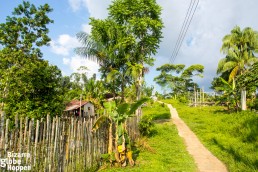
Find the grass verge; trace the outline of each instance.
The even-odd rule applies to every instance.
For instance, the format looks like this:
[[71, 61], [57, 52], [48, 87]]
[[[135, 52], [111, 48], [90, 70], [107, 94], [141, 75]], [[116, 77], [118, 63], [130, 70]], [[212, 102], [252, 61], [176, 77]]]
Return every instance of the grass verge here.
[[164, 102], [172, 104], [178, 111], [179, 115], [199, 138], [202, 142], [213, 154], [224, 162], [228, 166], [229, 171], [240, 172], [244, 171], [251, 172], [258, 171], [258, 115], [253, 112], [248, 111], [244, 112], [232, 113], [228, 113], [221, 107], [189, 107], [185, 105], [179, 103], [173, 100], [164, 100]]
[[118, 168], [113, 168], [101, 170], [111, 172], [116, 171], [144, 172], [152, 172], [163, 171], [161, 172], [183, 171], [190, 172], [197, 171], [197, 169], [193, 159], [188, 153], [181, 137], [178, 136], [178, 132], [176, 128], [171, 121], [162, 122], [163, 119], [170, 119], [169, 109], [165, 106], [159, 103], [155, 103], [147, 107], [143, 108], [143, 114], [153, 116], [153, 119], [160, 119], [155, 124], [154, 129], [155, 133], [148, 137], [141, 138], [137, 145], [138, 153], [136, 160], [136, 164], [134, 167]]
[[147, 107], [145, 107], [141, 110], [143, 110], [143, 115], [146, 116], [152, 116], [150, 117], [154, 120], [165, 119], [170, 119], [171, 115], [170, 114], [169, 108], [164, 104], [163, 104], [156, 102], [154, 103], [149, 103]]

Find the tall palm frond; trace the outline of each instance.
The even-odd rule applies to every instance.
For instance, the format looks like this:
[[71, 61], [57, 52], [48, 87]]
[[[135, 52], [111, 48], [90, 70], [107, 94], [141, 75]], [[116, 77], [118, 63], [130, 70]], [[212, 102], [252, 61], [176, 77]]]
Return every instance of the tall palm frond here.
[[244, 29], [241, 31], [240, 27], [236, 26], [231, 32], [231, 34], [227, 35], [223, 38], [223, 44], [221, 48], [221, 52], [226, 55], [226, 57], [220, 60], [218, 65], [217, 72], [218, 74], [223, 73], [230, 71], [229, 78], [230, 81], [232, 81], [232, 77], [235, 77], [242, 74], [254, 63], [258, 61], [258, 58], [254, 55], [256, 50], [258, 49], [258, 33], [250, 28], [248, 27]]
[[229, 76], [229, 82], [230, 82], [236, 77], [239, 70], [239, 66], [235, 66], [235, 67], [231, 72]]
[[231, 71], [237, 66], [238, 66], [237, 62], [233, 61], [228, 61], [224, 64], [222, 72]]
[[217, 70], [217, 74], [222, 73], [224, 65], [226, 62], [226, 58], [222, 58], [222, 60], [221, 58], [218, 64]]
[[88, 59], [94, 61], [98, 61], [96, 62], [101, 63], [101, 61], [103, 61], [106, 56], [105, 53], [103, 46], [99, 43], [93, 40], [89, 34], [85, 32], [80, 32], [76, 35], [77, 37], [77, 38], [82, 45], [83, 46], [75, 48], [75, 52], [79, 55], [80, 55]]

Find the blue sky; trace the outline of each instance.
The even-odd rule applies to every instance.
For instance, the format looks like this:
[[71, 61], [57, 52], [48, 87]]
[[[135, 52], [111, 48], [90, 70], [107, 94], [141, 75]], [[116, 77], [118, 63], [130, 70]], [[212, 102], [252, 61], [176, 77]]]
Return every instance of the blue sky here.
[[[200, 2], [193, 19], [177, 57], [174, 63], [179, 64], [179, 63], [188, 65], [195, 64], [201, 64], [205, 66], [204, 78], [195, 78], [199, 85], [207, 90], [210, 86], [212, 79], [216, 74], [216, 70], [218, 62], [224, 55], [220, 53], [220, 48], [222, 44], [222, 38], [231, 31], [234, 26], [238, 25], [242, 28], [249, 26], [258, 31], [258, 24], [257, 20], [258, 12], [258, 0], [200, 0]], [[52, 40], [50, 46], [42, 48], [44, 55], [44, 59], [48, 60], [51, 64], [57, 65], [62, 71], [64, 75], [69, 75], [76, 70], [79, 66], [84, 65], [88, 67], [88, 75], [90, 76], [98, 71], [98, 65], [94, 62], [81, 58], [73, 52], [73, 48], [80, 46], [76, 38], [76, 33], [83, 31], [90, 32], [89, 17], [104, 18], [107, 16], [107, 8], [112, 0], [30, 0], [30, 2], [36, 5], [47, 3], [55, 10], [49, 14], [50, 18], [54, 20], [54, 24], [49, 25], [50, 32], [49, 35]], [[157, 0], [157, 3], [163, 8], [162, 17], [165, 27], [163, 30], [163, 38], [158, 52], [155, 56], [156, 60], [154, 67], [150, 67], [150, 72], [146, 76], [146, 80], [149, 85], [154, 85], [153, 78], [159, 74], [155, 69], [161, 65], [169, 62], [187, 10], [190, 0]], [[5, 22], [6, 15], [11, 15], [12, 9], [22, 2], [21, 0], [15, 0], [5, 1], [1, 0], [0, 11], [0, 22]], [[161, 90], [157, 85], [156, 90]]]

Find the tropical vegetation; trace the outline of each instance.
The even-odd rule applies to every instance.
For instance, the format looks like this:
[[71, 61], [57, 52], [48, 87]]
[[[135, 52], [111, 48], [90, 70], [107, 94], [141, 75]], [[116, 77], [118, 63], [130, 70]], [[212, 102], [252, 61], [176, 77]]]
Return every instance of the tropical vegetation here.
[[[185, 149], [184, 144], [170, 118], [170, 113], [165, 104], [149, 101], [150, 97], [154, 96], [154, 87], [147, 84], [144, 80], [144, 76], [154, 64], [155, 59], [162, 37], [163, 24], [161, 18], [161, 7], [153, 0], [113, 0], [108, 9], [108, 17], [104, 19], [90, 18], [91, 33], [80, 32], [76, 35], [82, 46], [75, 49], [75, 52], [85, 58], [97, 61], [100, 66], [99, 72], [102, 78], [98, 79], [96, 73], [89, 77], [87, 68], [83, 66], [69, 76], [63, 76], [59, 68], [45, 60], [41, 48], [48, 45], [51, 40], [49, 36], [49, 25], [55, 22], [48, 16], [53, 10], [47, 3], [38, 7], [25, 1], [13, 10], [12, 16], [8, 16], [5, 22], [0, 24], [0, 112], [4, 111], [11, 124], [14, 123], [15, 116], [22, 118], [26, 117], [39, 119], [51, 115], [62, 115], [66, 104], [74, 99], [87, 100], [92, 102], [101, 112], [93, 127], [91, 132], [95, 132], [102, 125], [108, 125], [107, 154], [101, 155], [108, 165], [123, 167], [129, 164], [136, 167], [124, 167], [124, 171], [196, 171], [196, 167], [192, 158]], [[195, 79], [203, 76], [204, 66], [200, 64], [195, 64], [188, 66], [181, 64], [164, 64], [156, 69], [160, 74], [153, 79], [164, 90], [169, 90], [170, 94], [155, 93], [158, 98], [172, 97], [174, 100], [162, 100], [176, 107], [181, 117], [196, 134], [207, 148], [227, 165], [229, 171], [258, 171], [257, 147], [258, 137], [257, 119], [258, 101], [257, 95], [258, 79], [258, 32], [249, 27], [242, 29], [237, 25], [222, 40], [221, 52], [226, 56], [218, 62], [217, 75], [212, 82], [211, 87], [216, 93], [209, 103], [223, 106], [202, 107], [191, 108], [185, 104], [199, 87]], [[140, 135], [136, 143], [132, 143], [127, 130], [127, 120], [136, 116]], [[106, 100], [106, 95], [112, 95], [113, 100]], [[115, 168], [108, 168], [107, 170], [122, 170]], [[141, 107], [144, 111], [141, 117]]]
[[[251, 68], [254, 63], [258, 62], [258, 59], [255, 53], [257, 53], [258, 49], [258, 32], [249, 27], [245, 28], [242, 31], [239, 26], [232, 29], [231, 34], [226, 35], [223, 39], [223, 43], [221, 49], [222, 53], [226, 55], [226, 57], [221, 59], [218, 64], [217, 73], [222, 75], [220, 76], [225, 80], [230, 84], [236, 81], [238, 85], [237, 76], [241, 76], [247, 72]], [[242, 84], [236, 91], [241, 93], [241, 109], [246, 111], [246, 87]], [[237, 110], [240, 104], [236, 101], [236, 108]], [[217, 84], [217, 81], [216, 77], [212, 84]], [[216, 89], [216, 86], [213, 87]]]
[[81, 32], [77, 35], [83, 46], [76, 49], [77, 53], [84, 56], [85, 58], [94, 59], [98, 61], [100, 65], [100, 71], [102, 75], [102, 78], [108, 78], [108, 87], [113, 94], [119, 91], [121, 94], [122, 101], [124, 101], [125, 91], [126, 86], [134, 85], [136, 98], [138, 101], [141, 96], [141, 91], [143, 83], [143, 78], [144, 74], [147, 70], [147, 65], [153, 65], [154, 58], [151, 56], [156, 54], [162, 37], [161, 32], [163, 25], [160, 17], [161, 13], [161, 8], [155, 1], [151, 0], [144, 1], [142, 0], [136, 1], [125, 0], [121, 1], [115, 1], [108, 7], [109, 14], [107, 19], [97, 19], [91, 18], [90, 24], [92, 28], [90, 36], [86, 32]]
[[50, 40], [48, 36], [49, 29], [47, 27], [48, 25], [54, 22], [46, 15], [52, 11], [52, 10], [48, 4], [37, 7], [29, 2], [24, 2], [14, 9], [13, 16], [8, 16], [5, 23], [0, 23], [0, 44], [2, 47], [0, 51], [0, 92], [1, 110], [6, 112], [9, 118], [13, 119], [15, 115], [33, 117], [37, 118], [46, 116], [48, 113], [53, 114], [60, 114], [63, 109], [63, 96], [62, 98], [63, 91], [61, 83], [62, 78], [61, 71], [55, 66], [51, 65], [46, 61], [42, 59], [43, 55], [39, 48], [48, 44]]
[[[112, 166], [115, 160], [119, 166], [126, 166], [128, 162], [132, 166], [134, 165], [134, 161], [132, 155], [132, 144], [128, 135], [127, 128], [127, 119], [133, 116], [134, 116], [135, 111], [144, 103], [149, 99], [145, 98], [131, 104], [127, 103], [123, 103], [118, 105], [113, 101], [105, 102], [104, 107], [105, 105], [106, 114], [100, 116], [96, 121], [93, 127], [93, 130], [97, 130], [100, 126], [102, 124], [106, 122], [107, 119], [109, 126], [108, 151], [108, 155], [104, 158], [108, 158], [111, 163]], [[115, 126], [115, 146], [113, 151], [113, 149], [113, 123]]]
[[180, 96], [181, 97], [188, 95], [189, 92], [192, 92], [199, 87], [197, 83], [193, 82], [193, 77], [196, 76], [202, 77], [202, 75], [204, 71], [204, 66], [203, 66], [199, 64], [192, 65], [185, 69], [185, 65], [183, 64], [164, 64], [156, 69], [157, 71], [161, 71], [160, 75], [154, 78], [154, 81], [159, 85], [164, 88], [168, 88], [172, 91], [171, 95], [176, 97]]
[[[175, 126], [170, 119], [170, 113], [168, 108], [162, 104], [155, 102], [148, 102], [147, 106], [143, 107], [143, 119], [146, 116], [151, 119], [154, 124], [151, 135], [146, 136], [141, 138], [132, 148], [134, 150], [133, 156], [136, 161], [134, 167], [129, 166], [124, 168], [111, 168], [106, 166], [100, 169], [100, 171], [110, 172], [113, 171], [128, 171], [132, 172], [145, 171], [187, 171], [192, 172], [197, 171], [197, 168], [192, 157], [188, 153], [181, 137], [176, 133], [178, 132]], [[153, 120], [157, 118], [159, 120]]]
[[198, 137], [205, 146], [217, 157], [225, 163], [229, 171], [234, 171], [238, 172], [243, 171], [258, 171], [258, 159], [257, 155], [258, 137], [257, 129], [258, 117], [256, 113], [251, 111], [233, 112], [230, 113], [221, 106], [194, 107], [190, 107], [175, 100], [169, 100], [164, 100], [164, 102], [172, 104], [177, 110], [179, 115], [186, 123], [191, 129]]

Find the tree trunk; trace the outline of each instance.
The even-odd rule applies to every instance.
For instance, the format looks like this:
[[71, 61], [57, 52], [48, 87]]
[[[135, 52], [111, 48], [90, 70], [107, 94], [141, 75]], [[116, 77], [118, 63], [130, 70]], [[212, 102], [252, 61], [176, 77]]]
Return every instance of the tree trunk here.
[[246, 103], [246, 91], [244, 87], [242, 90], [241, 88], [241, 109], [243, 110], [247, 110]]
[[124, 79], [122, 79], [121, 90], [121, 101], [124, 102], [125, 100], [125, 95], [124, 97], [125, 93], [124, 95], [125, 90], [124, 92], [125, 88]]
[[[141, 92], [143, 77], [143, 70], [141, 70], [141, 74], [139, 75], [138, 80], [136, 84], [136, 99], [137, 101], [141, 99]], [[136, 111], [137, 122], [139, 122], [141, 118], [141, 114], [142, 114], [141, 108], [138, 108]]]
[[142, 79], [143, 79], [142, 75], [139, 75], [138, 80], [136, 84], [136, 98], [137, 102], [139, 99], [140, 101], [141, 95]]

